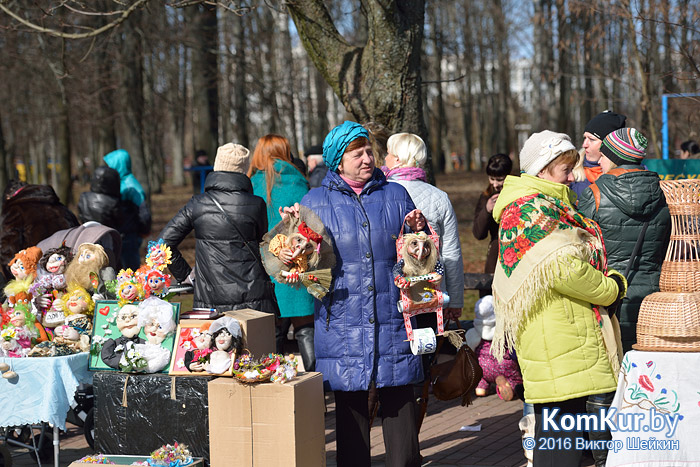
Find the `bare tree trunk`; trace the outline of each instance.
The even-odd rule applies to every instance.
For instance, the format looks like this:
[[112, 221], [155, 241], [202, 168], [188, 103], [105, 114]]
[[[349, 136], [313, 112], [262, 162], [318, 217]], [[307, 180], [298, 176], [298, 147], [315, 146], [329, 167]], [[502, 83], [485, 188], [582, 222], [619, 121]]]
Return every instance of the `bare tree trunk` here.
[[235, 117], [234, 130], [234, 142], [249, 148], [250, 144], [248, 133], [248, 117], [246, 83], [246, 45], [245, 30], [243, 22], [244, 18], [240, 16], [236, 16], [233, 20], [232, 25], [234, 40], [235, 51], [233, 65], [233, 74], [234, 76], [233, 85], [235, 89], [233, 103], [233, 109]]
[[193, 89], [192, 101], [195, 119], [194, 136], [196, 150], [204, 149], [211, 158], [215, 155], [218, 145], [218, 83], [217, 53], [218, 45], [217, 14], [216, 9], [205, 5], [196, 5], [185, 9], [187, 21], [193, 26], [193, 44], [191, 54]]
[[569, 55], [569, 49], [571, 45], [571, 30], [570, 19], [567, 14], [568, 6], [565, 0], [556, 0], [557, 10], [557, 22], [559, 34], [559, 39], [557, 47], [559, 55], [559, 100], [556, 130], [570, 135], [574, 134], [574, 130], [572, 126], [571, 111], [571, 80], [569, 76], [571, 72], [571, 65]]
[[510, 51], [507, 44], [508, 30], [501, 0], [494, 0], [490, 8], [494, 29], [495, 48], [498, 64], [498, 115], [499, 119], [497, 127], [498, 135], [495, 151], [508, 154], [517, 151], [517, 143], [515, 131], [515, 104], [511, 96], [510, 69], [509, 55]]
[[4, 193], [6, 187], [8, 183], [11, 178], [10, 169], [11, 165], [8, 160], [8, 156], [5, 145], [5, 141], [1, 115], [0, 118], [0, 194]]
[[277, 55], [276, 59], [277, 67], [277, 74], [276, 78], [279, 85], [277, 89], [277, 103], [278, 107], [281, 111], [280, 116], [284, 130], [283, 134], [288, 138], [295, 153], [300, 149], [296, 131], [296, 123], [294, 97], [295, 89], [294, 84], [292, 46], [288, 23], [289, 17], [287, 13], [272, 10], [277, 35], [276, 48]]

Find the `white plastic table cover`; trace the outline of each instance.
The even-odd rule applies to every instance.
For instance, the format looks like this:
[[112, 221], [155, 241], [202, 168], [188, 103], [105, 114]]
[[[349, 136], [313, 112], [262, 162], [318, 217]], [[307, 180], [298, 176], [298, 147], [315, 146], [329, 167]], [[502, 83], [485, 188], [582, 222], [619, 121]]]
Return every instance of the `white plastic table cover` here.
[[611, 407], [617, 410], [615, 427], [619, 430], [612, 432], [614, 448], [609, 451], [606, 467], [677, 466], [700, 466], [700, 442], [697, 437], [700, 430], [700, 364], [700, 353], [631, 351], [625, 354], [620, 371], [617, 391]]
[[0, 362], [6, 362], [18, 376], [12, 379], [0, 378], [0, 427], [17, 426], [47, 422], [65, 431], [66, 417], [79, 383], [92, 383], [92, 374], [88, 369], [88, 352], [68, 356], [51, 357], [0, 358]]

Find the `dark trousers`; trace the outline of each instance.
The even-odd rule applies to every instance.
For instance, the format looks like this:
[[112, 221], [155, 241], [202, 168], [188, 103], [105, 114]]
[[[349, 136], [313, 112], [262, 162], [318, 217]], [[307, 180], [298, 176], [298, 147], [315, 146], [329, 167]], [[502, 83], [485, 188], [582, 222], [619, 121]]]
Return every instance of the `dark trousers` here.
[[[614, 391], [609, 393], [598, 394], [588, 396], [586, 404], [586, 409], [589, 414], [598, 414], [602, 408], [608, 411], [616, 393]], [[607, 449], [593, 449], [591, 450], [595, 463], [596, 467], [604, 467], [606, 463], [608, 453]], [[592, 441], [609, 441], [613, 438], [609, 429], [601, 432], [595, 431], [589, 432], [589, 439]]]
[[[579, 467], [583, 452], [575, 449], [576, 438], [584, 438], [583, 431], [543, 431], [543, 408], [551, 409], [560, 408], [559, 412], [554, 419], [559, 427], [559, 420], [563, 414], [585, 414], [587, 397], [581, 397], [565, 401], [542, 404], [534, 404], [535, 420], [535, 446], [533, 454], [533, 467]], [[543, 441], [544, 437], [545, 447], [562, 447], [562, 449], [539, 449]], [[564, 449], [567, 438], [570, 448]]]
[[[381, 407], [383, 435], [386, 452], [385, 466], [390, 467], [407, 467], [420, 466], [420, 458], [415, 416], [416, 407], [412, 385], [406, 386], [379, 388], [377, 391]], [[335, 391], [337, 460], [338, 467], [356, 467], [371, 466], [370, 446], [370, 435], [368, 401], [369, 391], [357, 391], [351, 392]]]

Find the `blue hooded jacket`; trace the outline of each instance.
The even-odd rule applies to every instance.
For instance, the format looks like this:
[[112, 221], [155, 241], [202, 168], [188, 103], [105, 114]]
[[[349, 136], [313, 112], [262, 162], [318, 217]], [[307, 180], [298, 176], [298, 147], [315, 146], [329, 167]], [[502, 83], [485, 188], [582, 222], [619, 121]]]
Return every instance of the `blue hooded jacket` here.
[[300, 201], [319, 216], [333, 241], [336, 259], [331, 290], [321, 302], [316, 302], [315, 319], [315, 334], [316, 370], [323, 373], [324, 382], [334, 391], [350, 391], [367, 390], [373, 380], [378, 388], [400, 386], [418, 382], [423, 378], [421, 358], [411, 353], [402, 315], [398, 310], [399, 291], [393, 282], [392, 268], [397, 262], [395, 241], [400, 233], [405, 216], [415, 208], [410, 196], [401, 185], [387, 182], [381, 170], [376, 169], [358, 197], [338, 173], [329, 170], [320, 187], [312, 190]]
[[108, 166], [118, 172], [120, 177], [120, 192], [122, 200], [131, 201], [138, 207], [145, 201], [145, 192], [143, 188], [131, 171], [131, 162], [129, 153], [125, 150], [119, 149], [106, 154], [103, 159]]

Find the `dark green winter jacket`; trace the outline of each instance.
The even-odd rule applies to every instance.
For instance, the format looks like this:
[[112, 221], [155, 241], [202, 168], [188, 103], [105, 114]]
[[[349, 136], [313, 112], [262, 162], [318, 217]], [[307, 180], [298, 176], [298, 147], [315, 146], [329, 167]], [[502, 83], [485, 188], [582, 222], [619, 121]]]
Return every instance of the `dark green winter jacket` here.
[[638, 254], [627, 275], [628, 291], [618, 313], [621, 328], [623, 348], [625, 352], [631, 349], [632, 344], [636, 343], [636, 325], [641, 303], [646, 296], [659, 290], [659, 281], [662, 263], [668, 246], [670, 234], [670, 217], [665, 198], [659, 184], [658, 174], [641, 168], [637, 165], [622, 165], [600, 176], [596, 182], [584, 191], [579, 200], [578, 209], [586, 216], [596, 221], [601, 227], [608, 258], [608, 266], [624, 274], [643, 225], [647, 220], [649, 224]]

